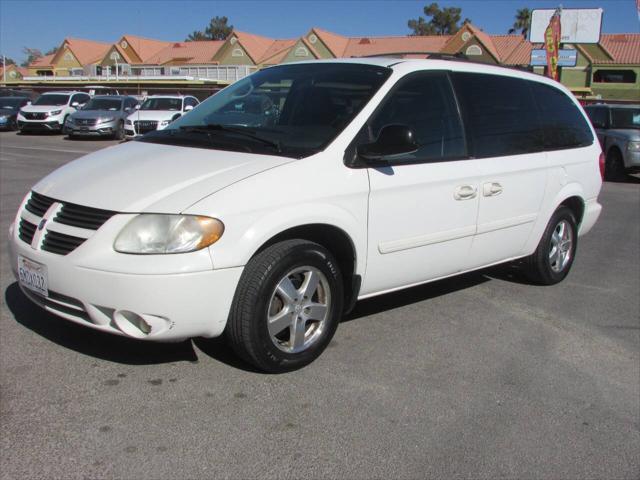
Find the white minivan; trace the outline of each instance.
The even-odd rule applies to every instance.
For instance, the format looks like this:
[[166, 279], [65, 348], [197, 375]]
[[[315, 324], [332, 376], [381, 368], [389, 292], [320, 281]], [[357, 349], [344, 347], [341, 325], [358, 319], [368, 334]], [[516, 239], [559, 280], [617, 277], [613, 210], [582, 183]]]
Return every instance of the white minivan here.
[[565, 87], [544, 77], [514, 70], [458, 61], [379, 59], [351, 59], [289, 64], [263, 69], [217, 93], [187, 115], [135, 141], [98, 151], [59, 168], [35, 185], [25, 198], [10, 229], [11, 262], [24, 294], [52, 313], [94, 329], [139, 339], [162, 341], [225, 335], [238, 354], [262, 370], [278, 373], [309, 364], [327, 347], [342, 317], [358, 300], [519, 258], [532, 282], [550, 285], [565, 279], [575, 258], [578, 237], [591, 229], [602, 210], [598, 201], [603, 163], [600, 147], [580, 105]]

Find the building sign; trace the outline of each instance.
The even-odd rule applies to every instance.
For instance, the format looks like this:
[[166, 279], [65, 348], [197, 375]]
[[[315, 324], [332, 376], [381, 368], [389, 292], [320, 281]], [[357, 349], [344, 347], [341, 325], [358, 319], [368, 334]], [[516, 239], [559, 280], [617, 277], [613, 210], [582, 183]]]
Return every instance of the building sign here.
[[[577, 63], [577, 50], [565, 49], [561, 49], [558, 53], [558, 67], [574, 67]], [[547, 66], [546, 49], [534, 49], [531, 53], [531, 57], [530, 66]]]
[[[600, 38], [603, 10], [602, 8], [584, 9], [569, 9], [563, 8], [561, 14], [561, 26], [562, 34], [560, 40], [561, 43], [587, 43], [591, 44], [599, 42]], [[545, 32], [556, 9], [534, 9], [531, 14], [531, 24], [529, 40], [533, 43], [545, 43]]]

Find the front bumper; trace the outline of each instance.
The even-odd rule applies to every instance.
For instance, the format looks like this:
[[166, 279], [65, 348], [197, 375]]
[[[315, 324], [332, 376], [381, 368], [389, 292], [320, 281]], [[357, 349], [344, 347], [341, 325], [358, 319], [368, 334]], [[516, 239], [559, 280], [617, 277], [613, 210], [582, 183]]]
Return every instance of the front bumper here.
[[[24, 293], [34, 302], [55, 315], [88, 327], [110, 333], [151, 341], [178, 341], [193, 337], [218, 337], [224, 330], [234, 294], [243, 268], [211, 269], [200, 271], [188, 271], [162, 274], [132, 273], [132, 264], [139, 262], [148, 268], [149, 255], [126, 255], [127, 273], [89, 268], [82, 266], [81, 256], [102, 256], [101, 252], [91, 253], [87, 251], [91, 240], [66, 256], [45, 251], [26, 243], [18, 237], [17, 229], [13, 223], [9, 233], [9, 257], [14, 275], [18, 278], [18, 255], [44, 265], [47, 269], [49, 296], [45, 297], [21, 286]], [[177, 255], [169, 256], [157, 255], [154, 260], [158, 265], [168, 256], [174, 270]], [[182, 254], [186, 263], [190, 254]]]
[[636, 171], [640, 169], [640, 151], [627, 151], [625, 157], [625, 167], [632, 170], [632, 171]]
[[103, 123], [89, 126], [79, 125], [69, 122], [66, 123], [64, 129], [65, 133], [78, 136], [113, 136], [117, 131], [118, 127], [118, 123], [114, 121], [115, 122]]
[[63, 127], [63, 122], [56, 120], [28, 120], [18, 119], [18, 126], [19, 130], [24, 131], [62, 131]]

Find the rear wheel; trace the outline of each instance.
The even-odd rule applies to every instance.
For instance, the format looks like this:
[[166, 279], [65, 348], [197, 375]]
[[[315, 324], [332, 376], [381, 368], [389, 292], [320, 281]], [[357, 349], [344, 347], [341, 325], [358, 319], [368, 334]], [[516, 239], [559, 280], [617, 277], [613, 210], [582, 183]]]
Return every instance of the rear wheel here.
[[329, 343], [335, 332], [341, 316], [343, 303], [343, 282], [337, 263], [329, 251], [318, 244], [302, 240], [289, 240], [272, 245], [254, 257], [247, 265], [238, 285], [227, 326], [226, 333], [234, 349], [241, 357], [261, 370], [277, 373], [298, 369], [310, 363], [319, 356]]
[[565, 206], [561, 206], [555, 211], [548, 224], [535, 252], [525, 260], [525, 273], [528, 278], [535, 283], [543, 285], [552, 285], [560, 282], [568, 275], [574, 259], [577, 246], [577, 229], [576, 222], [573, 212]]
[[608, 153], [606, 158], [605, 169], [605, 179], [611, 181], [615, 181], [624, 179], [626, 175], [625, 170], [624, 164], [622, 156], [620, 152], [617, 148], [611, 148]]

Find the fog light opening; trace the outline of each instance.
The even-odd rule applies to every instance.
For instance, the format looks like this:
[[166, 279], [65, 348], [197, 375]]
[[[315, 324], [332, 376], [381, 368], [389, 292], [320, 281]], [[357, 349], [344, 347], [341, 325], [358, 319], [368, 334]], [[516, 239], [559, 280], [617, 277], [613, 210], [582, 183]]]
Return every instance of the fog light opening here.
[[133, 312], [122, 310], [120, 310], [114, 313], [114, 321], [117, 327], [124, 333], [129, 336], [137, 338], [143, 338], [150, 334], [152, 330], [152, 326], [141, 316]]

